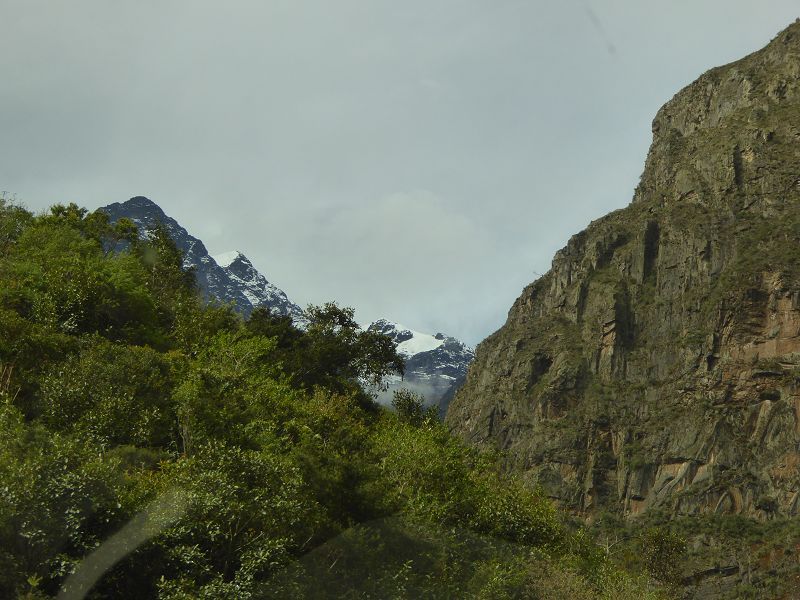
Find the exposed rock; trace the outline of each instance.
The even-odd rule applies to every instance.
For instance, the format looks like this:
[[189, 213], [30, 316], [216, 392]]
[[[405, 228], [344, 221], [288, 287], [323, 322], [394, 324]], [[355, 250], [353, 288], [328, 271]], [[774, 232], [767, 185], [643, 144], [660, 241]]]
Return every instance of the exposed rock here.
[[221, 297], [225, 301], [230, 301], [235, 299], [237, 295], [243, 296], [248, 301], [242, 313], [247, 314], [253, 309], [259, 307], [265, 307], [279, 314], [291, 316], [294, 323], [300, 327], [307, 325], [307, 319], [301, 308], [296, 304], [290, 301], [282, 290], [270, 282], [256, 269], [245, 255], [237, 251], [234, 251], [212, 257], [226, 273], [231, 282], [230, 291]]
[[674, 514], [740, 514], [760, 519], [799, 514], [800, 450], [800, 22], [795, 22], [760, 52], [706, 73], [667, 103], [653, 120], [653, 141], [631, 205], [593, 222], [556, 254], [549, 272], [526, 288], [512, 307], [505, 325], [479, 345], [466, 381], [450, 405], [446, 421], [463, 439], [505, 449], [511, 466], [563, 504], [585, 514], [603, 507], [634, 516], [658, 507]]

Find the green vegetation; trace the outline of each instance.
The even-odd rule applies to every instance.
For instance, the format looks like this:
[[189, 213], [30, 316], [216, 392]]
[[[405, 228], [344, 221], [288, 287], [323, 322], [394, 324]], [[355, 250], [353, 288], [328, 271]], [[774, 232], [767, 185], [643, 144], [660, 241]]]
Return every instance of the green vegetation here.
[[655, 583], [619, 570], [584, 533], [571, 529], [549, 501], [502, 471], [498, 457], [465, 447], [410, 393], [396, 396], [394, 412], [377, 406], [360, 382], [379, 383], [385, 375], [403, 368], [389, 338], [359, 329], [351, 311], [332, 304], [308, 309], [308, 329], [298, 331], [289, 320], [259, 309], [245, 322], [224, 306], [204, 306], [176, 248], [163, 229], [142, 240], [133, 224], [123, 220], [112, 227], [104, 216], [69, 204], [38, 216], [0, 202], [0, 597], [51, 598], [62, 589], [91, 598], [431, 597], [656, 598]]
[[652, 510], [637, 518], [626, 521], [607, 513], [599, 515], [590, 531], [618, 563], [630, 571], [643, 570], [667, 587], [677, 590], [688, 596], [701, 598], [711, 594], [722, 599], [738, 600], [742, 598], [795, 598], [800, 592], [800, 558], [799, 553], [800, 524], [796, 518], [778, 518], [761, 522], [739, 515], [718, 515], [714, 514], [671, 516], [665, 511]]

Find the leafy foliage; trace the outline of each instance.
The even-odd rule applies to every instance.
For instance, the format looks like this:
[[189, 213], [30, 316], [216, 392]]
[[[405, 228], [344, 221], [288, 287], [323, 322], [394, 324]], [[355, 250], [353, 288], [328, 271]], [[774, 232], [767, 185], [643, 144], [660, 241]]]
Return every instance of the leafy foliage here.
[[424, 403], [424, 399], [418, 394], [404, 388], [393, 391], [393, 396], [392, 405], [396, 412], [399, 418], [409, 424], [419, 426], [427, 422], [433, 421], [437, 419], [438, 412], [436, 408], [432, 406], [425, 408]]

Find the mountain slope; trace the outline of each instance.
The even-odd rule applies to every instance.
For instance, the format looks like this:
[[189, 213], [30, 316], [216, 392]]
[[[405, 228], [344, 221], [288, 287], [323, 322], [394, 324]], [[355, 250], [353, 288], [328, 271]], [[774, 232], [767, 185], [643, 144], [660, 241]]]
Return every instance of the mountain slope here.
[[800, 23], [793, 24], [762, 50], [728, 66], [712, 69], [676, 95], [657, 113], [644, 172], [630, 206], [593, 222], [556, 254], [549, 272], [526, 288], [511, 309], [506, 324], [478, 346], [475, 361], [446, 415], [450, 428], [473, 443], [495, 445], [507, 451], [511, 465], [566, 505], [584, 513], [606, 509], [632, 515], [660, 509], [674, 515], [737, 514], [766, 519], [800, 513], [800, 263]]
[[306, 323], [306, 319], [301, 308], [289, 300], [283, 291], [271, 283], [256, 269], [245, 255], [237, 251], [233, 251], [212, 257], [225, 272], [232, 283], [234, 292], [225, 294], [223, 298], [227, 301], [233, 300], [236, 293], [243, 295], [253, 308], [265, 306], [283, 315], [290, 315], [296, 324]]

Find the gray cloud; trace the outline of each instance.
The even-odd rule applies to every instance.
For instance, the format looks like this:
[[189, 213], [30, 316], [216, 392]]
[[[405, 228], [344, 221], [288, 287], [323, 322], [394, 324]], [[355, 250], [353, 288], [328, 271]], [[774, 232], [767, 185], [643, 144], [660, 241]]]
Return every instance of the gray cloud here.
[[552, 253], [592, 219], [628, 203], [638, 178], [650, 139], [649, 123], [659, 106], [703, 71], [759, 48], [797, 16], [795, 2], [775, 0], [767, 6], [741, 1], [648, 3], [618, 0], [562, 2], [447, 0], [433, 2], [281, 0], [218, 3], [205, 0], [113, 3], [102, 0], [3, 0], [0, 42], [0, 184], [37, 210], [57, 201], [75, 201], [92, 208], [140, 194], [149, 196], [216, 252], [238, 248], [298, 303], [336, 300], [355, 307], [361, 321], [383, 316], [423, 330], [440, 330], [474, 343], [498, 327], [522, 287], [548, 268]]

